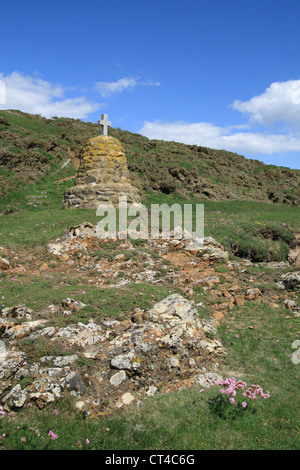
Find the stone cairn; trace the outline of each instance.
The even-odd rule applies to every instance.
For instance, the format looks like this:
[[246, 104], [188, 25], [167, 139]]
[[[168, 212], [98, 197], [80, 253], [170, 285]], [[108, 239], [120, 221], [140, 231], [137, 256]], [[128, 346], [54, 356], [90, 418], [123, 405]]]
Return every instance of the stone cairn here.
[[107, 135], [107, 128], [111, 123], [107, 121], [107, 116], [105, 113], [98, 122], [101, 126], [101, 135], [90, 139], [86, 144], [81, 154], [81, 159], [75, 180], [75, 186], [68, 188], [65, 192], [62, 204], [63, 209], [81, 208], [92, 209], [96, 208], [101, 204], [112, 204], [116, 207], [119, 203], [119, 198], [126, 196], [128, 205], [140, 202], [140, 195], [138, 190], [132, 186], [128, 177], [128, 170], [125, 152], [120, 141]]

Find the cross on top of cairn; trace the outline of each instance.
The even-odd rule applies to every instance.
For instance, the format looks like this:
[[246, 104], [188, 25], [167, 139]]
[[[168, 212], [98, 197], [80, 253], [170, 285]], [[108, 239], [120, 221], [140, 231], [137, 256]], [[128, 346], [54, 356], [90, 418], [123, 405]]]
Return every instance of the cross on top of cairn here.
[[108, 135], [108, 127], [111, 126], [111, 122], [108, 121], [108, 115], [106, 114], [102, 114], [101, 116], [101, 120], [98, 121], [98, 125], [99, 123], [101, 127], [101, 135]]

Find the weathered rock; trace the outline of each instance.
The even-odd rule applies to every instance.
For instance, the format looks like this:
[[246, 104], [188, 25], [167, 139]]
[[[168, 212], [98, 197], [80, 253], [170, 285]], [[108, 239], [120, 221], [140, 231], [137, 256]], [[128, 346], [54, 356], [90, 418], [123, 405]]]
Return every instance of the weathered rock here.
[[53, 359], [53, 363], [55, 367], [65, 367], [70, 365], [74, 363], [78, 358], [78, 357], [75, 353], [75, 355], [66, 356], [62, 356], [54, 357]]
[[135, 370], [139, 368], [140, 367], [140, 363], [136, 361], [136, 356], [135, 352], [132, 350], [126, 354], [122, 354], [115, 357], [111, 360], [111, 367], [113, 368], [125, 370]]
[[[5, 396], [7, 407], [22, 407], [28, 398], [40, 409], [60, 398], [66, 389], [76, 396], [90, 395], [92, 390], [97, 391], [99, 399], [92, 402], [100, 404], [105, 399], [105, 407], [123, 407], [134, 402], [138, 403], [140, 398], [153, 395], [157, 390], [180, 389], [182, 382], [187, 386], [193, 385], [193, 378], [201, 372], [203, 365], [214, 364], [214, 369], [218, 366], [217, 359], [224, 354], [221, 343], [213, 337], [216, 331], [214, 320], [204, 321], [199, 319], [198, 311], [192, 302], [177, 294], [173, 294], [153, 305], [152, 309], [145, 311], [139, 308], [133, 313], [131, 321], [105, 321], [100, 326], [91, 320], [88, 324], [78, 323], [60, 329], [49, 327], [33, 332], [31, 336], [35, 338], [50, 328], [49, 342], [61, 340], [69, 347], [76, 345], [84, 348], [83, 356], [95, 360], [95, 368], [87, 376], [85, 366], [80, 366], [77, 354], [62, 356], [45, 356], [40, 358], [40, 364], [26, 364], [24, 354], [6, 350], [2, 347], [0, 367], [0, 396]], [[28, 377], [28, 385], [22, 390], [17, 382]], [[12, 387], [11, 394], [6, 392]]]
[[1, 258], [0, 256], [0, 270], [8, 270], [10, 268], [10, 264], [8, 260], [4, 258]]
[[32, 333], [46, 322], [46, 320], [37, 320], [35, 321], [28, 321], [20, 323], [8, 323], [1, 325], [2, 327], [0, 331], [1, 336], [6, 337], [12, 339], [20, 339], [31, 334]]
[[127, 405], [133, 402], [135, 399], [133, 395], [130, 393], [129, 392], [125, 393], [122, 397], [122, 402], [126, 405]]
[[33, 313], [34, 313], [33, 310], [27, 307], [23, 304], [19, 305], [17, 305], [12, 307], [6, 312], [7, 316], [20, 320], [20, 319], [24, 319], [31, 320]]
[[205, 372], [195, 376], [193, 382], [201, 387], [205, 388], [209, 388], [210, 387], [216, 383], [223, 380], [222, 376], [216, 373], [209, 372]]
[[285, 274], [282, 278], [282, 282], [286, 290], [296, 290], [300, 289], [300, 272], [298, 271], [294, 271], [296, 272], [292, 272]]
[[14, 376], [14, 379], [18, 381], [22, 380], [24, 378], [29, 376], [33, 377], [36, 376], [39, 370], [38, 365], [36, 364], [27, 364], [27, 365], [20, 368], [18, 370]]
[[6, 358], [8, 354], [8, 351], [6, 349], [5, 344], [1, 339], [0, 342], [0, 368], [2, 363], [3, 365], [3, 363]]
[[38, 392], [36, 393], [30, 393], [29, 396], [30, 400], [31, 400], [36, 404], [39, 409], [43, 409], [45, 407], [49, 404], [55, 402], [55, 397], [52, 393], [48, 392], [46, 392], [40, 393], [42, 392]]
[[245, 297], [244, 295], [236, 295], [234, 298], [234, 303], [239, 306], [243, 306], [244, 305]]
[[68, 299], [64, 299], [61, 303], [61, 305], [63, 308], [80, 309], [86, 306], [85, 304], [81, 302], [71, 298], [66, 298]]
[[146, 391], [145, 393], [149, 396], [153, 396], [157, 391], [158, 390], [156, 386], [150, 386]]
[[64, 328], [59, 329], [54, 338], [62, 338], [67, 341], [71, 344], [76, 344], [80, 346], [85, 346], [94, 344], [105, 340], [101, 326], [93, 322], [90, 322], [86, 325], [80, 322], [79, 323], [70, 325]]
[[119, 385], [126, 380], [126, 373], [123, 369], [115, 374], [110, 378], [110, 383], [115, 386], [119, 386]]
[[74, 391], [78, 394], [81, 395], [85, 394], [86, 387], [83, 382], [80, 376], [77, 372], [73, 371], [67, 375], [67, 376], [63, 382], [63, 386], [66, 386], [69, 390]]
[[27, 398], [27, 392], [21, 388], [20, 384], [17, 384], [3, 399], [3, 403], [7, 404], [10, 408], [21, 408], [24, 404]]
[[9, 378], [15, 374], [23, 363], [25, 359], [25, 354], [22, 352], [7, 350], [2, 346], [2, 352], [0, 356], [0, 380], [4, 380]]
[[250, 288], [252, 289], [248, 289], [246, 293], [246, 300], [254, 300], [261, 296], [262, 294], [261, 290], [258, 288]]
[[293, 310], [297, 308], [297, 303], [294, 301], [286, 299], [285, 301], [284, 299], [284, 304], [286, 309], [291, 310]]

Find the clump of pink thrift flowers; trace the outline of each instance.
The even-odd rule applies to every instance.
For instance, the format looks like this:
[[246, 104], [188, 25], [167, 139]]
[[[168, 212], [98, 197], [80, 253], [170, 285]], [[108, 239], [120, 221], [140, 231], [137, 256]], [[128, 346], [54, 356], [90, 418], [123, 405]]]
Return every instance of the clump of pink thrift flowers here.
[[56, 434], [51, 430], [50, 430], [48, 434], [48, 436], [50, 436], [52, 440], [54, 440], [58, 439], [59, 436]]
[[[220, 393], [228, 396], [229, 402], [236, 406], [237, 405], [236, 398], [239, 391], [244, 398], [253, 401], [257, 399], [260, 395], [264, 400], [270, 397], [269, 392], [264, 392], [260, 385], [251, 385], [248, 387], [246, 382], [239, 380], [238, 381], [233, 377], [231, 378], [227, 378], [223, 381], [221, 381], [217, 384], [221, 387]], [[242, 403], [242, 407], [245, 408], [247, 407], [247, 403], [245, 399]]]

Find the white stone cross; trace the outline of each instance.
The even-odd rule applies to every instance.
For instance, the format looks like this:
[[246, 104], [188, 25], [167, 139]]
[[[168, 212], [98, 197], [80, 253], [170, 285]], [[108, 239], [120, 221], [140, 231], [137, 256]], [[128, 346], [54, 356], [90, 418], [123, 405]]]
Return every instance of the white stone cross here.
[[108, 126], [111, 126], [111, 122], [108, 121], [108, 115], [106, 114], [102, 114], [101, 116], [101, 120], [98, 121], [98, 125], [99, 123], [101, 127], [101, 135], [108, 135]]

